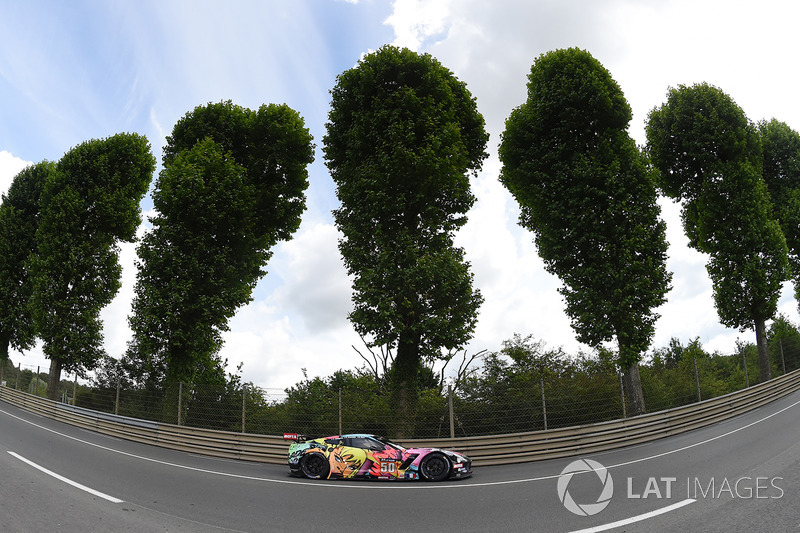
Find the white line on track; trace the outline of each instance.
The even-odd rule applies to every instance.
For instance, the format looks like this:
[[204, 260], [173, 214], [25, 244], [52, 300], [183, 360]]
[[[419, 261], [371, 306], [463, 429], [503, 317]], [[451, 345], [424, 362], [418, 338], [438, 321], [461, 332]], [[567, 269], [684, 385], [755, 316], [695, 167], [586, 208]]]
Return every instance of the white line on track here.
[[[199, 468], [159, 460], [122, 451], [80, 439], [54, 430], [24, 419], [0, 409], [0, 412], [18, 420], [54, 434], [100, 449], [125, 456], [167, 466], [203, 473], [241, 479], [282, 484], [303, 485], [315, 488], [343, 488], [376, 490], [383, 489], [397, 489], [432, 490], [455, 489], [508, 485], [558, 479], [560, 474], [513, 480], [477, 483], [428, 484], [416, 484], [394, 483], [390, 481], [371, 483], [313, 482], [275, 479], [244, 475]], [[672, 450], [637, 459], [606, 466], [609, 470], [654, 459], [681, 452], [724, 438], [749, 428], [774, 417], [800, 404], [800, 400], [773, 413], [743, 426], [708, 439]]]
[[635, 523], [663, 514], [667, 513], [693, 503], [697, 500], [694, 499], [687, 499], [663, 508], [629, 518], [606, 524], [585, 529], [574, 531], [571, 533], [594, 533], [625, 526]]
[[79, 489], [116, 504], [124, 502], [122, 500], [111, 496], [71, 480], [45, 468], [27, 459], [12, 451], [8, 451], [9, 454], [23, 462], [48, 475]]

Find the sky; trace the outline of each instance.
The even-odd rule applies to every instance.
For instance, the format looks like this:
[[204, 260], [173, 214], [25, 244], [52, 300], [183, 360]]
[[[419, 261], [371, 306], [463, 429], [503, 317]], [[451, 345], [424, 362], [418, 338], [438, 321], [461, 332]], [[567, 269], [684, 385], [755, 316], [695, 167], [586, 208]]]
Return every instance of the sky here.
[[[669, 87], [707, 82], [727, 92], [753, 121], [775, 118], [800, 131], [800, 107], [797, 103], [800, 5], [787, 1], [686, 0], [311, 0], [91, 0], [64, 2], [54, 0], [0, 1], [0, 192], [6, 192], [14, 176], [29, 163], [59, 160], [66, 151], [84, 141], [133, 131], [147, 136], [157, 159], [176, 120], [199, 105], [226, 100], [253, 109], [265, 103], [286, 103], [302, 115], [316, 142], [316, 160], [309, 168], [307, 210], [293, 240], [278, 244], [251, 301], [232, 318], [221, 354], [231, 373], [240, 365], [242, 378], [266, 389], [283, 389], [309, 377], [362, 366], [365, 348], [346, 317], [351, 308], [351, 287], [337, 247], [338, 235], [331, 213], [339, 204], [320, 150], [336, 75], [357, 65], [360, 57], [388, 43], [431, 54], [467, 85], [487, 123], [489, 157], [472, 184], [477, 200], [455, 242], [464, 249], [484, 302], [467, 354], [498, 349], [517, 332], [573, 354], [591, 349], [577, 342], [559, 292], [560, 281], [545, 271], [530, 233], [518, 226], [519, 207], [498, 181], [500, 165], [496, 152], [507, 115], [525, 100], [527, 76], [534, 59], [551, 50], [575, 46], [590, 51], [620, 85], [634, 112], [629, 134], [642, 145], [648, 111], [664, 103]], [[708, 351], [734, 353], [737, 340], [754, 342], [754, 334], [720, 326], [705, 265], [707, 257], [687, 246], [676, 203], [660, 200], [670, 245], [668, 264], [673, 286], [659, 312], [652, 348], [665, 347], [673, 336], [685, 344], [697, 337]], [[135, 244], [122, 244], [123, 286], [115, 299], [102, 313], [106, 352], [118, 359], [132, 336], [127, 322], [135, 283]], [[10, 354], [13, 361], [32, 369], [49, 367], [39, 345], [28, 352]], [[792, 288], [787, 282], [778, 309], [795, 323], [800, 322]], [[144, 233], [153, 208], [149, 195], [142, 202]]]

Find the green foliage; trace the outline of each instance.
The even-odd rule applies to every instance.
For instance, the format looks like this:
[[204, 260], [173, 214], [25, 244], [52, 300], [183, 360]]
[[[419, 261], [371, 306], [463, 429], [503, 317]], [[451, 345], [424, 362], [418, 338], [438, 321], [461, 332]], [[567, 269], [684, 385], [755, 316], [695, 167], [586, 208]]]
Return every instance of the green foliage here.
[[758, 126], [763, 152], [763, 177], [771, 197], [775, 215], [780, 225], [788, 246], [790, 263], [795, 286], [796, 299], [800, 300], [800, 135], [786, 124], [774, 119], [768, 122], [762, 121]]
[[289, 239], [298, 226], [305, 203], [304, 191], [308, 186], [306, 166], [314, 159], [311, 137], [298, 114], [286, 106], [266, 105], [254, 111], [225, 102], [197, 107], [177, 123], [164, 150], [164, 167], [155, 185], [153, 200], [158, 213], [151, 221], [154, 229], [145, 235], [139, 247], [139, 270], [130, 322], [135, 335], [127, 358], [141, 383], [177, 382], [200, 383], [216, 382], [221, 368], [218, 354], [228, 322], [238, 308], [250, 301], [253, 288], [265, 272], [263, 268], [272, 254], [271, 247], [280, 239]]
[[800, 333], [794, 324], [791, 323], [785, 315], [778, 315], [772, 323], [767, 333], [770, 351], [770, 357], [773, 367], [777, 373], [783, 373], [785, 366], [786, 372], [800, 367]]
[[29, 276], [31, 255], [36, 253], [36, 237], [40, 216], [40, 197], [46, 181], [55, 170], [55, 163], [43, 162], [27, 168], [17, 174], [7, 192], [3, 195], [0, 207], [0, 361], [8, 360], [8, 347], [12, 346], [18, 350], [26, 350], [32, 348], [35, 340], [35, 331], [31, 306], [33, 295], [33, 283]]
[[139, 271], [131, 325], [135, 332], [135, 349], [154, 365], [163, 365], [167, 381], [194, 381], [197, 376], [216, 367], [215, 357], [222, 343], [221, 335], [237, 308], [249, 301], [251, 292], [261, 274], [261, 265], [266, 262], [266, 253], [260, 249], [254, 225], [254, 187], [247, 184], [244, 169], [222, 153], [220, 146], [207, 137], [189, 150], [180, 153], [159, 176], [153, 198], [158, 214], [151, 219], [153, 230], [145, 235], [139, 247]]
[[587, 52], [575, 48], [545, 53], [530, 68], [527, 101], [511, 113], [499, 148], [503, 167], [500, 179], [521, 205], [520, 224], [534, 232], [538, 250], [547, 270], [562, 279], [567, 312], [579, 340], [593, 346], [616, 338], [620, 348], [620, 364], [624, 369], [636, 363], [649, 346], [658, 316], [653, 310], [664, 302], [671, 276], [666, 269], [665, 225], [659, 218], [655, 186], [646, 161], [626, 131], [632, 112], [619, 87], [605, 68]]
[[255, 210], [253, 223], [261, 235], [263, 249], [267, 250], [280, 240], [290, 240], [299, 226], [302, 213], [305, 209], [305, 191], [308, 186], [307, 166], [314, 160], [312, 138], [301, 116], [286, 104], [264, 104], [255, 111], [237, 106], [228, 100], [197, 107], [176, 123], [164, 149], [163, 165], [168, 168], [180, 153], [190, 149], [207, 137], [213, 139], [220, 147], [223, 153], [230, 153], [231, 158], [245, 169], [248, 185], [255, 189]]
[[757, 161], [760, 156], [760, 147], [757, 135], [743, 112], [727, 94], [715, 87], [704, 83], [688, 87], [683, 85], [669, 90], [667, 102], [662, 106], [651, 111], [646, 126], [648, 151], [653, 163], [661, 172], [659, 184], [663, 192], [671, 198], [692, 202], [701, 196], [708, 183], [718, 181], [725, 176], [717, 169], [719, 165]]
[[442, 350], [458, 350], [471, 338], [482, 297], [472, 286], [472, 277], [462, 249], [453, 245], [454, 232], [466, 222], [466, 213], [476, 200], [470, 191], [469, 174], [481, 168], [487, 140], [483, 120], [465, 84], [429, 55], [386, 46], [364, 57], [355, 67], [339, 75], [333, 91], [324, 149], [326, 163], [336, 184], [341, 207], [334, 211], [336, 224], [345, 237], [338, 244], [349, 274], [353, 277], [354, 309], [349, 316], [357, 331], [373, 346], [396, 348], [393, 385], [406, 412], [405, 419], [412, 419], [417, 395], [416, 375], [420, 358], [431, 359], [442, 358]]
[[[504, 342], [501, 350], [484, 354], [482, 365], [461, 382], [453, 396], [455, 432], [459, 437], [560, 428], [618, 419], [623, 416], [617, 353], [602, 348], [590, 354], [567, 354], [561, 349], [551, 349], [531, 336], [516, 336]], [[341, 413], [341, 432], [388, 434], [401, 412], [388, 390], [386, 376], [378, 380], [368, 368], [340, 370], [327, 377], [304, 378], [279, 399], [233, 375], [220, 375], [206, 383], [184, 386], [183, 423], [190, 426], [241, 432], [244, 406], [247, 432], [276, 435], [290, 431], [319, 436], [338, 434]], [[652, 412], [697, 402], [697, 380], [703, 401], [746, 387], [745, 362], [751, 386], [758, 368], [757, 348], [754, 344], [738, 343], [736, 354], [707, 353], [697, 338], [685, 345], [675, 338], [666, 346], [656, 349], [639, 365], [645, 397]], [[147, 388], [127, 380], [121, 364], [109, 359], [102, 366], [93, 388], [78, 385], [78, 406], [107, 411], [144, 419], [162, 419], [165, 406], [174, 413], [177, 408], [173, 396], [179, 389], [168, 384], [163, 389]], [[435, 379], [423, 380], [416, 410], [414, 437], [449, 437], [448, 395]], [[775, 349], [774, 370], [783, 372], [779, 351], [783, 347], [787, 371], [800, 370], [800, 331], [784, 317], [777, 318], [770, 328], [770, 340]], [[34, 373], [24, 369], [20, 374], [21, 389], [30, 388]], [[10, 388], [17, 383], [16, 369], [8, 371]], [[116, 380], [122, 382], [116, 406]], [[62, 390], [71, 391], [72, 384], [62, 382]], [[420, 375], [432, 376], [430, 370], [420, 370]]]
[[147, 139], [137, 134], [118, 134], [106, 139], [84, 142], [66, 153], [48, 176], [41, 197], [41, 217], [36, 235], [37, 252], [31, 259], [34, 292], [33, 312], [37, 333], [44, 342], [44, 353], [51, 361], [52, 399], [62, 369], [70, 371], [94, 368], [103, 354], [100, 310], [110, 302], [119, 289], [121, 268], [118, 262], [118, 241], [133, 242], [140, 219], [140, 203], [149, 185], [156, 164]]

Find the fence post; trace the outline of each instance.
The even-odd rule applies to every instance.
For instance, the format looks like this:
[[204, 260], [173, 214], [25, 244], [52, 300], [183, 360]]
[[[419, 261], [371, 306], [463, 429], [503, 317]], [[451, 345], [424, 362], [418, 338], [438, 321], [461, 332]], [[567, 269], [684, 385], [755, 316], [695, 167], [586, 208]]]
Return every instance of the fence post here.
[[182, 382], [179, 382], [178, 406], [177, 417], [177, 425], [181, 426], [182, 399], [182, 392], [183, 386]]
[[114, 414], [118, 416], [121, 385], [121, 380], [119, 376], [118, 375], [116, 391], [115, 407]]
[[749, 388], [749, 378], [747, 364], [746, 356], [744, 348], [741, 348], [741, 352], [742, 356], [745, 375], [746, 381], [746, 388]]
[[786, 374], [786, 368], [785, 364], [784, 353], [782, 345], [782, 339], [779, 339], [779, 344], [781, 357], [783, 372], [783, 374]]
[[245, 433], [246, 411], [247, 384], [243, 384], [242, 403], [242, 433]]
[[76, 404], [76, 399], [77, 383], [77, 379], [78, 375], [76, 371], [74, 378], [73, 387], [73, 406], [77, 405]]
[[21, 363], [18, 363], [18, 370], [16, 378], [15, 387], [16, 390], [19, 390], [19, 383], [21, 372]]
[[627, 418], [627, 412], [625, 395], [623, 379], [622, 373], [618, 372], [619, 383], [620, 387], [621, 394], [621, 398], [623, 414], [623, 418]]
[[343, 431], [342, 430], [342, 390], [340, 386], [338, 389], [338, 423], [339, 435], [342, 435]]
[[39, 384], [40, 378], [39, 373], [40, 375], [40, 366], [37, 366], [37, 370], [35, 382], [35, 395], [38, 396], [39, 394]]
[[696, 383], [697, 396], [698, 402], [702, 401], [701, 397], [701, 393], [699, 380], [699, 376], [697, 364], [695, 355], [693, 355], [694, 370]]
[[449, 418], [450, 434], [450, 438], [455, 438], [454, 421], [453, 395], [452, 386], [448, 384], [448, 398]]
[[544, 375], [540, 375], [541, 400], [542, 406], [543, 418], [543, 422], [544, 430], [548, 429], [546, 404], [544, 383], [543, 376]]

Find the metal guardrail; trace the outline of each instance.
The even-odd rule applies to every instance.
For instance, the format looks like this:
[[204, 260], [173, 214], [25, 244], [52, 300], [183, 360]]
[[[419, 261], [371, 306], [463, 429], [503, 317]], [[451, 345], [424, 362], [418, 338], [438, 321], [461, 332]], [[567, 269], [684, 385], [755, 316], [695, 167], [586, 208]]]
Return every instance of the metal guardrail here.
[[[785, 396], [800, 389], [800, 369], [761, 384], [716, 398], [676, 408], [615, 421], [551, 430], [489, 436], [439, 439], [407, 439], [399, 442], [404, 445], [418, 447], [440, 447], [463, 452], [470, 456], [476, 466], [511, 464], [595, 453], [647, 442], [710, 425], [742, 414]], [[104, 434], [129, 440], [176, 450], [233, 459], [286, 465], [288, 445], [282, 437], [211, 430], [157, 423], [77, 408], [0, 386], [0, 400], [40, 415]]]

